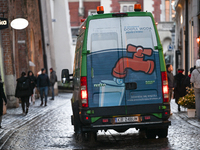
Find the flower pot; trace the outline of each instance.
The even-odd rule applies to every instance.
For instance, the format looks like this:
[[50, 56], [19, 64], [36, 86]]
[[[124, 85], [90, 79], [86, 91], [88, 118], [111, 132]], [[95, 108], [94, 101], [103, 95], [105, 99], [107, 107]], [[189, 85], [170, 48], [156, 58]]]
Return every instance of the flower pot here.
[[195, 116], [196, 109], [187, 109], [187, 112], [188, 118], [194, 118]]

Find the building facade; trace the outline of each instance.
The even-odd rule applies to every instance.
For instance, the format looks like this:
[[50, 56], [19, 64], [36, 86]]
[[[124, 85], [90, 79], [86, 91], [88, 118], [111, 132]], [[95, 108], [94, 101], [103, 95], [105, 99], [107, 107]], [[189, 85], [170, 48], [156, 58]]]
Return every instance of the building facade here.
[[72, 72], [73, 63], [74, 51], [72, 48], [72, 41], [70, 23], [68, 0], [50, 0], [46, 1], [40, 0], [41, 2], [41, 6], [43, 19], [44, 39], [44, 44], [46, 51], [47, 63], [47, 67], [48, 69], [52, 67], [56, 72], [58, 80], [59, 81], [61, 81], [61, 73], [62, 69], [69, 69], [70, 72]]
[[176, 22], [176, 26], [175, 33], [176, 31], [175, 47], [177, 51], [176, 52], [177, 57], [175, 62], [176, 62], [176, 67], [185, 69], [187, 75], [188, 73], [189, 75], [189, 69], [194, 66], [196, 61], [199, 57], [199, 43], [197, 42], [197, 38], [198, 38], [200, 34], [199, 26], [200, 20], [199, 22], [200, 2], [199, 0], [176, 0], [175, 6], [176, 10], [176, 19], [175, 17]]
[[[76, 34], [78, 34], [78, 29], [81, 23], [81, 18], [87, 18], [88, 15], [91, 15], [96, 13], [96, 7], [100, 5], [104, 7], [104, 13], [121, 12], [130, 12], [134, 11], [134, 6], [136, 3], [140, 3], [142, 7], [142, 11], [147, 11], [152, 13], [154, 17], [154, 18], [158, 25], [157, 26], [163, 48], [164, 54], [166, 58], [166, 63], [174, 63], [173, 59], [174, 53], [174, 23], [173, 19], [175, 16], [175, 11], [173, 6], [175, 1], [176, 0], [69, 0], [70, 19], [74, 48], [75, 50], [76, 38]], [[80, 13], [81, 11], [79, 10], [82, 10], [82, 14]]]
[[8, 99], [8, 107], [18, 107], [19, 104], [17, 99], [15, 97], [16, 78], [20, 77], [22, 71], [27, 72], [31, 70], [36, 74], [41, 67], [44, 67], [43, 57], [42, 38], [41, 29], [40, 14], [39, 5], [38, 1], [18, 0], [0, 0], [0, 17], [7, 18], [10, 24], [13, 19], [18, 18], [25, 18], [29, 23], [28, 27], [22, 30], [15, 30], [10, 26], [6, 29], [0, 31], [0, 51], [1, 61], [0, 65], [1, 75], [5, 84], [5, 89]]

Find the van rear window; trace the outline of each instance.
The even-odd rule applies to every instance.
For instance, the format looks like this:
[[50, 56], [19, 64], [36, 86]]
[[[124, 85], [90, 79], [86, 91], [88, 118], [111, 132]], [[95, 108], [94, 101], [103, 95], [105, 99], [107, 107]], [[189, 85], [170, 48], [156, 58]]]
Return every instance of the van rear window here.
[[[151, 42], [152, 47], [157, 46], [157, 41], [155, 32], [152, 20], [150, 17], [146, 16], [142, 17], [134, 17], [112, 18], [98, 19], [92, 20], [89, 22], [89, 26], [87, 44], [87, 50], [90, 50], [91, 52], [95, 52], [108, 49], [115, 49], [120, 48], [125, 49], [128, 43], [132, 43], [133, 42], [128, 42], [129, 40], [134, 39], [136, 40], [138, 38], [145, 40], [151, 41], [152, 43]], [[149, 39], [146, 38], [148, 37]]]

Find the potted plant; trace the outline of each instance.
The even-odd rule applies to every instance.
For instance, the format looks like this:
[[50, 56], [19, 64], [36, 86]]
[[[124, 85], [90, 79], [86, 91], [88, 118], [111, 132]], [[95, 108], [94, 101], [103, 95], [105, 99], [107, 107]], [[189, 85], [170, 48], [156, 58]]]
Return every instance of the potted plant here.
[[194, 89], [192, 86], [191, 88], [187, 87], [186, 90], [187, 88], [187, 94], [183, 97], [179, 98], [178, 104], [186, 108], [187, 108], [187, 113], [189, 118], [194, 117], [195, 117], [195, 110], [196, 112], [195, 107], [195, 98]]

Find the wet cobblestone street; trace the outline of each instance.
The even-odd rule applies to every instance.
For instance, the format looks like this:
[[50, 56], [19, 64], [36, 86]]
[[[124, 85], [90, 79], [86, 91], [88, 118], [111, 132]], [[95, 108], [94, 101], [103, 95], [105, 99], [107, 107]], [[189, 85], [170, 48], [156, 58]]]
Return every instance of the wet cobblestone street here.
[[185, 149], [191, 150], [196, 149], [200, 149], [200, 125], [197, 119], [187, 119], [186, 114], [184, 108], [182, 112], [177, 112], [176, 105], [172, 99], [172, 108], [173, 114], [170, 118], [172, 124], [169, 128], [169, 133], [168, 138], [160, 139], [146, 139], [145, 134], [134, 129], [130, 129], [123, 133], [118, 133], [113, 130], [108, 130], [107, 132], [99, 131], [97, 137], [97, 141], [93, 143], [86, 142], [82, 142], [78, 137], [74, 135], [73, 127], [71, 124], [71, 103], [70, 99], [73, 94], [61, 94], [53, 101], [48, 101], [48, 107], [43, 107], [39, 106], [40, 102], [41, 101], [37, 100], [36, 104], [31, 106], [29, 113], [26, 117], [21, 114], [21, 108], [14, 109], [8, 110], [6, 115], [4, 115], [2, 125], [4, 129], [0, 129], [0, 139], [1, 148], [7, 150], [7, 149], [14, 150], [36, 150], [43, 149], [47, 150], [50, 149], [54, 150], [61, 149], [150, 149], [154, 150], [156, 149], [160, 150], [161, 149], [165, 150], [172, 149], [176, 149], [180, 150]]

